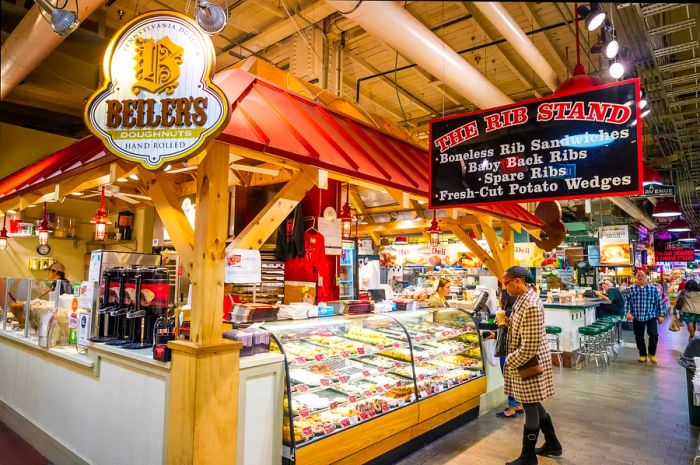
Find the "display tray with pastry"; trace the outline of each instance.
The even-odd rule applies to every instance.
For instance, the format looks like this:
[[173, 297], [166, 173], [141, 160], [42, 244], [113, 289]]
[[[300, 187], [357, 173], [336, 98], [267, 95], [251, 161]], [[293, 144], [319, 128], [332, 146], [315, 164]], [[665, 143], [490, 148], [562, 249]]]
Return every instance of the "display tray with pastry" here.
[[[305, 417], [313, 413], [331, 408], [339, 404], [347, 402], [348, 394], [332, 388], [326, 388], [315, 392], [297, 393], [292, 398], [292, 406], [291, 411], [293, 416], [300, 416]], [[285, 410], [288, 408], [288, 401], [285, 396], [284, 403]]]
[[344, 358], [330, 358], [321, 363], [317, 363], [303, 367], [297, 367], [290, 369], [290, 377], [295, 383], [291, 388], [296, 392], [303, 392], [309, 387], [328, 386], [346, 383], [351, 380], [363, 379], [383, 374], [386, 370], [384, 367], [378, 367], [364, 364], [356, 360], [352, 360]]
[[368, 398], [377, 395], [381, 395], [394, 389], [407, 386], [412, 386], [411, 380], [402, 378], [388, 374], [374, 376], [370, 379], [360, 379], [351, 381], [343, 385], [341, 389], [345, 392], [357, 399], [362, 398]]
[[319, 362], [327, 358], [337, 356], [339, 351], [303, 340], [299, 339], [282, 341], [285, 353], [290, 364], [303, 365], [310, 362]]
[[357, 360], [363, 363], [375, 367], [381, 367], [385, 369], [400, 368], [408, 365], [410, 369], [410, 361], [401, 361], [383, 356], [379, 355], [371, 355], [357, 358]]
[[447, 338], [451, 338], [466, 334], [470, 331], [463, 327], [449, 326], [430, 323], [424, 323], [419, 325], [411, 323], [404, 323], [408, 330], [416, 333], [416, 336], [412, 335], [412, 339], [417, 342], [424, 340], [439, 340]]
[[374, 346], [365, 344], [360, 342], [335, 335], [325, 335], [317, 334], [308, 337], [306, 340], [320, 345], [324, 347], [329, 347], [335, 354], [342, 356], [358, 356], [375, 353], [377, 350]]
[[389, 337], [385, 334], [374, 330], [357, 326], [350, 326], [343, 335], [343, 337], [375, 346], [382, 346], [386, 347], [393, 346], [396, 340]]

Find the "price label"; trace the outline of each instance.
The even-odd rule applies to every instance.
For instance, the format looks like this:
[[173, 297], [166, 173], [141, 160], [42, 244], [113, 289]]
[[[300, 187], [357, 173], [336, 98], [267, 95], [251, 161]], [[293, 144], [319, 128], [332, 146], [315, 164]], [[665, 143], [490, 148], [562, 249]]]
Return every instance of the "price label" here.
[[305, 384], [301, 384], [297, 385], [297, 391], [302, 393], [310, 391], [309, 390], [309, 386]]
[[370, 418], [371, 418], [375, 416], [376, 416], [376, 414], [375, 410], [372, 409], [371, 411], [370, 409], [368, 413]]
[[420, 381], [421, 379], [421, 381], [425, 379], [425, 375], [423, 374], [419, 374], [418, 377]]
[[302, 418], [306, 418], [309, 417], [310, 413], [308, 409], [306, 408], [301, 408], [303, 409], [299, 410], [299, 414]]
[[429, 341], [432, 339], [432, 336], [428, 334], [427, 333], [424, 337], [424, 340]]
[[372, 373], [368, 370], [364, 370], [362, 373], [364, 377], [369, 377], [371, 374]]
[[394, 367], [399, 368], [402, 366], [400, 362], [394, 362], [393, 365], [394, 363]]
[[332, 433], [335, 429], [333, 425], [329, 424], [324, 424], [323, 427], [324, 432], [327, 434], [328, 434]]
[[421, 355], [417, 355], [416, 358], [419, 362], [424, 360], [424, 357]]
[[337, 402], [332, 402], [329, 404], [329, 408], [332, 409], [336, 409], [338, 406]]
[[314, 358], [318, 361], [321, 361], [325, 358], [324, 354], [315, 354]]
[[439, 384], [435, 386], [435, 392], [438, 393], [442, 392], [443, 390], [443, 386], [440, 384]]
[[349, 352], [345, 351], [342, 351], [340, 354], [342, 358], [349, 358], [350, 355]]
[[378, 385], [377, 387], [376, 385], [375, 391], [376, 389], [376, 393], [380, 393], [384, 392], [384, 388], [382, 386]]
[[385, 346], [380, 344], [380, 345], [375, 346], [377, 347], [378, 351], [383, 351], [385, 350]]
[[350, 425], [355, 425], [359, 423], [359, 421], [357, 417], [355, 416], [353, 416], [349, 418]]
[[400, 398], [398, 400], [398, 405], [399, 407], [403, 407], [405, 404], [405, 400]]
[[294, 360], [296, 364], [304, 364], [306, 363], [306, 359], [303, 357], [296, 357]]
[[383, 412], [387, 412], [391, 409], [390, 408], [388, 404], [383, 404], [382, 406], [382, 410]]
[[313, 434], [312, 428], [310, 427], [304, 427], [302, 431], [305, 437], [306, 436], [312, 436]]
[[387, 391], [391, 390], [391, 385], [387, 383], [383, 387], [385, 388], [383, 389]]
[[329, 379], [325, 378], [320, 378], [320, 384], [323, 386], [330, 386], [331, 383]]
[[453, 387], [453, 383], [452, 380], [448, 380], [447, 382], [447, 386], [448, 388], [452, 388]]
[[393, 342], [392, 345], [393, 347], [397, 348], [401, 346], [402, 345], [398, 342]]
[[373, 395], [372, 391], [368, 390], [365, 390], [364, 393], [365, 397], [371, 397]]
[[344, 376], [340, 376], [339, 379], [340, 382], [345, 383], [349, 381], [349, 376], [343, 375]]
[[423, 340], [423, 337], [419, 335], [418, 335], [414, 337], [414, 341], [417, 342], [419, 342]]
[[420, 398], [424, 398], [428, 396], [427, 392], [425, 391], [420, 391]]
[[415, 393], [411, 393], [410, 398], [409, 397], [410, 401], [410, 402], [414, 402], [416, 399]]
[[380, 366], [380, 367], [377, 368], [377, 370], [379, 373], [383, 373], [385, 372], [385, 368]]
[[360, 355], [365, 355], [365, 348], [363, 347], [357, 347], [357, 353]]
[[396, 381], [395, 386], [398, 387], [402, 387], [402, 382], [400, 381]]
[[361, 412], [360, 414], [360, 418], [363, 420], [367, 420], [369, 417], [368, 413], [366, 412]]
[[349, 427], [351, 424], [350, 420], [346, 418], [342, 420], [341, 421], [341, 426], [345, 428]]
[[353, 403], [357, 402], [357, 400], [356, 396], [352, 395], [348, 397], [348, 401], [349, 403]]

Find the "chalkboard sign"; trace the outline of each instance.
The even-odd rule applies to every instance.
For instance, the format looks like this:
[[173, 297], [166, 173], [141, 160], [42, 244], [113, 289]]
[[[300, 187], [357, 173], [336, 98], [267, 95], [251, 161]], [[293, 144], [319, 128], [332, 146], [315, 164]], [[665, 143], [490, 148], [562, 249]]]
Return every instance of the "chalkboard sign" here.
[[693, 262], [695, 257], [694, 250], [694, 243], [692, 242], [677, 241], [665, 240], [656, 238], [654, 242], [655, 258], [656, 262]]
[[431, 183], [430, 207], [445, 207], [479, 205], [500, 202], [521, 202], [545, 200], [618, 196], [642, 193], [642, 156], [641, 117], [637, 102], [640, 91], [638, 78], [600, 86], [587, 91], [553, 96], [431, 121], [431, 163], [430, 167]]

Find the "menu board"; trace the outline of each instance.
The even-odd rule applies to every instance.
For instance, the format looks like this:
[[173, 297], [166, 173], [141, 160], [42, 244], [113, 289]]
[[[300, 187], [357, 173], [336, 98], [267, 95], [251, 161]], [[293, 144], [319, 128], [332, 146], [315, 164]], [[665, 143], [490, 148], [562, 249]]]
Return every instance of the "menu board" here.
[[543, 200], [618, 196], [642, 193], [642, 157], [640, 115], [637, 103], [640, 91], [639, 80], [635, 79], [600, 86], [587, 91], [553, 96], [431, 121], [430, 207], [445, 207], [479, 205], [501, 202], [525, 202]]
[[604, 226], [599, 228], [600, 265], [630, 265], [631, 261], [631, 255], [629, 237], [629, 227], [626, 225], [617, 225], [613, 226]]
[[261, 274], [261, 256], [259, 250], [252, 250], [227, 248], [224, 277], [224, 283], [233, 283], [242, 284], [259, 283], [262, 281]]
[[655, 258], [656, 262], [693, 262], [695, 257], [694, 252], [694, 242], [674, 241], [666, 240], [655, 238], [654, 243]]

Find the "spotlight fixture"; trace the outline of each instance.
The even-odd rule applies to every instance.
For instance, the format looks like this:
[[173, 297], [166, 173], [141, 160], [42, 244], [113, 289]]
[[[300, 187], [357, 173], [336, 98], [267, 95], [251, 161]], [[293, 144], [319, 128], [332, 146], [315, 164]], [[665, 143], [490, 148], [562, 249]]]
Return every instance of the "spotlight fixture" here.
[[667, 230], [674, 233], [691, 231], [691, 227], [687, 221], [681, 218], [677, 218], [672, 221], [668, 224]]
[[613, 36], [610, 41], [608, 41], [605, 47], [605, 56], [609, 59], [615, 58], [620, 48], [619, 43], [614, 36]]
[[640, 101], [639, 103], [640, 109], [644, 109], [648, 104], [648, 101], [646, 97], [646, 93], [644, 89], [645, 88], [641, 88], [640, 93]]
[[609, 68], [609, 72], [610, 76], [616, 79], [623, 77], [625, 70], [624, 66], [621, 62], [615, 61], [615, 62], [611, 64]]
[[656, 203], [652, 215], [654, 217], [670, 217], [679, 216], [683, 213], [677, 203], [672, 200], [668, 199], [662, 199]]
[[[79, 10], [77, 0], [75, 0], [75, 11], [66, 10], [62, 8], [58, 8], [47, 0], [34, 0], [39, 9], [42, 16], [51, 26], [54, 33], [60, 36], [65, 36], [77, 29], [80, 23], [77, 13]], [[66, 4], [64, 3], [64, 8]]]
[[128, 175], [129, 179], [136, 181], [140, 179], [139, 178], [137, 174], [133, 173]]
[[606, 18], [606, 14], [603, 10], [599, 2], [591, 2], [589, 7], [583, 6], [579, 6], [578, 13], [580, 19], [584, 19], [586, 28], [589, 32], [593, 32], [602, 26]]
[[199, 0], [195, 12], [195, 19], [199, 27], [207, 34], [216, 34], [222, 31], [226, 26], [228, 18], [228, 5], [226, 5], [226, 10], [217, 4], [208, 2], [210, 0]]

